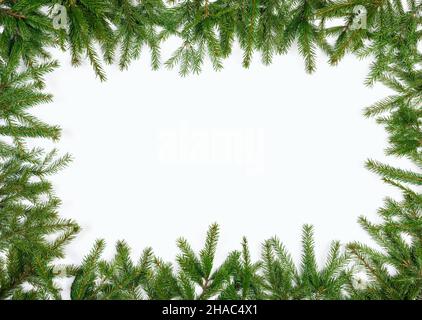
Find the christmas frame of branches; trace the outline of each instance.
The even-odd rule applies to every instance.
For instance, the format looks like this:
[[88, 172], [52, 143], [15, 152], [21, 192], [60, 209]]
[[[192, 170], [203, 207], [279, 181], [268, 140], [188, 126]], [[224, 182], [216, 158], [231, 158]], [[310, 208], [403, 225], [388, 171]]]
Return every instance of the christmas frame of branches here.
[[[0, 299], [62, 299], [65, 295], [57, 280], [61, 277], [71, 277], [70, 299], [422, 299], [422, 217], [421, 212], [422, 156], [421, 105], [422, 91], [421, 52], [418, 46], [422, 36], [422, 1], [374, 0], [182, 0], [176, 3], [165, 3], [161, 0], [68, 0], [64, 1], [30, 0], [0, 0]], [[380, 176], [384, 182], [400, 190], [402, 199], [387, 198], [378, 212], [380, 222], [374, 223], [361, 216], [359, 223], [378, 245], [378, 249], [356, 242], [341, 246], [339, 242], [333, 242], [324, 266], [317, 266], [314, 250], [313, 229], [308, 225], [303, 227], [303, 251], [301, 260], [296, 264], [277, 237], [263, 242], [259, 261], [251, 261], [247, 240], [243, 239], [238, 249], [230, 253], [221, 265], [215, 265], [214, 259], [219, 233], [217, 224], [210, 227], [202, 250], [196, 253], [184, 238], [177, 240], [179, 251], [174, 264], [163, 261], [147, 247], [137, 263], [130, 258], [130, 250], [124, 241], [117, 243], [115, 257], [110, 260], [103, 260], [104, 241], [98, 241], [80, 265], [58, 265], [65, 252], [65, 247], [77, 234], [79, 227], [74, 221], [63, 219], [58, 213], [60, 202], [47, 178], [69, 164], [70, 155], [58, 156], [55, 150], [31, 149], [26, 144], [28, 137], [57, 141], [60, 137], [60, 128], [41, 121], [30, 113], [31, 108], [52, 101], [52, 96], [44, 92], [44, 77], [59, 66], [49, 54], [49, 48], [58, 47], [70, 52], [73, 65], [78, 66], [83, 59], [88, 59], [99, 80], [107, 80], [102, 65], [117, 62], [123, 70], [138, 58], [142, 49], [147, 48], [151, 53], [152, 68], [178, 68], [182, 76], [200, 72], [204, 59], [209, 59], [216, 70], [220, 70], [236, 41], [243, 51], [243, 66], [247, 68], [254, 53], [259, 53], [264, 64], [270, 64], [274, 56], [284, 54], [296, 43], [304, 60], [306, 72], [312, 73], [316, 70], [315, 53], [318, 48], [325, 52], [331, 64], [336, 66], [346, 54], [371, 58], [372, 63], [366, 79], [367, 86], [380, 83], [394, 90], [394, 94], [365, 109], [364, 116], [376, 118], [389, 134], [386, 155], [409, 159], [415, 165], [416, 171], [405, 170], [371, 160], [366, 163], [367, 168]], [[182, 44], [167, 61], [161, 62], [160, 45], [170, 36], [178, 36]], [[356, 18], [364, 18], [364, 27], [356, 27]]]

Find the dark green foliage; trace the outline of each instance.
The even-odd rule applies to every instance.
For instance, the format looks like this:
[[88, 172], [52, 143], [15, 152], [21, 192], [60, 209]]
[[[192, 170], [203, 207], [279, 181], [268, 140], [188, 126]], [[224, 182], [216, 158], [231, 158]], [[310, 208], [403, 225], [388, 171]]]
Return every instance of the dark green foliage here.
[[104, 241], [97, 241], [90, 254], [86, 257], [81, 266], [67, 268], [68, 274], [75, 276], [71, 289], [71, 299], [76, 300], [86, 300], [99, 299], [103, 300], [114, 299], [138, 299], [142, 298], [142, 285], [146, 285], [151, 270], [152, 260], [152, 253], [150, 249], [146, 249], [137, 265], [133, 264], [130, 257], [130, 250], [124, 242], [117, 243], [115, 257], [109, 262], [100, 259], [105, 245]]
[[344, 270], [349, 259], [346, 254], [340, 252], [340, 244], [336, 242], [332, 244], [326, 265], [319, 271], [315, 258], [312, 228], [305, 225], [303, 233], [303, 254], [300, 269], [297, 270], [292, 260], [280, 242], [275, 238], [264, 242], [261, 262], [252, 263], [246, 238], [242, 243], [242, 252], [231, 252], [220, 266], [215, 266], [214, 260], [218, 238], [218, 225], [212, 225], [208, 232], [204, 247], [197, 255], [183, 238], [177, 241], [180, 250], [175, 267], [155, 257], [150, 249], [145, 250], [137, 266], [134, 266], [130, 259], [128, 247], [123, 243], [117, 244], [115, 257], [110, 263], [99, 259], [105, 243], [99, 240], [80, 267], [69, 267], [69, 274], [76, 275], [71, 292], [72, 299], [185, 299], [189, 300], [214, 298], [235, 300], [265, 299], [344, 299], [344, 289], [350, 281], [350, 274]]
[[[54, 282], [55, 275], [53, 261], [63, 257], [63, 248], [74, 236], [78, 229], [77, 225], [71, 221], [60, 218], [57, 212], [60, 202], [54, 195], [51, 183], [45, 179], [67, 165], [70, 159], [68, 155], [57, 159], [55, 150], [46, 153], [41, 149], [26, 150], [25, 138], [42, 138], [59, 139], [60, 128], [50, 126], [38, 120], [29, 113], [28, 109], [37, 104], [49, 102], [52, 96], [42, 93], [39, 89], [42, 85], [42, 76], [57, 66], [54, 62], [32, 67], [23, 72], [11, 71], [6, 64], [0, 64], [0, 113], [2, 121], [0, 128], [0, 135], [10, 137], [9, 142], [4, 140], [0, 141], [0, 254], [5, 254], [0, 261], [0, 298], [15, 298], [19, 299], [34, 298], [60, 298], [60, 293]], [[30, 290], [22, 291], [25, 283]]]
[[[336, 40], [330, 59], [331, 63], [336, 64], [342, 59], [347, 52], [352, 52], [361, 57], [370, 56], [374, 58], [367, 80], [367, 84], [373, 84], [381, 78], [392, 65], [402, 64], [410, 70], [415, 62], [420, 62], [420, 53], [416, 47], [421, 35], [418, 29], [421, 22], [419, 17], [421, 9], [420, 1], [407, 0], [408, 10], [405, 9], [404, 1], [381, 0], [377, 1], [369, 0], [343, 0], [339, 1], [333, 1], [327, 6], [319, 11], [319, 16], [328, 19], [342, 19], [345, 23], [327, 28], [326, 33], [331, 36], [335, 36]], [[357, 5], [366, 7], [366, 28], [352, 29], [356, 16], [354, 9]]]
[[71, 299], [139, 299], [143, 298], [154, 299], [207, 299], [215, 296], [226, 287], [234, 270], [238, 267], [239, 253], [232, 253], [222, 265], [214, 269], [214, 259], [218, 237], [218, 225], [213, 225], [209, 230], [203, 250], [197, 256], [185, 239], [178, 239], [178, 245], [181, 253], [177, 258], [177, 266], [176, 271], [171, 264], [164, 262], [160, 259], [155, 257], [150, 249], [145, 250], [138, 264], [134, 265], [131, 260], [129, 249], [125, 243], [118, 243], [116, 247], [116, 255], [110, 263], [99, 259], [104, 247], [104, 241], [98, 241], [90, 253], [79, 267], [69, 267], [68, 274], [75, 275], [71, 290]]
[[357, 243], [348, 244], [349, 250], [356, 260], [366, 271], [370, 277], [370, 282], [367, 289], [362, 292], [353, 292], [354, 298], [365, 299], [377, 299], [408, 300], [415, 299], [420, 300], [422, 296], [422, 279], [421, 275], [422, 265], [422, 199], [421, 195], [407, 190], [403, 202], [398, 202], [392, 199], [387, 199], [383, 208], [378, 211], [383, 220], [382, 223], [374, 224], [362, 217], [359, 222], [383, 250], [381, 251], [375, 250], [363, 244]]
[[[422, 1], [378, 0], [184, 0], [169, 4], [159, 0], [0, 0], [0, 299], [61, 299], [62, 293], [55, 281], [58, 276], [72, 276], [71, 299], [389, 299], [422, 299], [422, 215], [421, 211], [422, 157], [422, 82], [420, 41], [422, 37]], [[61, 271], [56, 260], [63, 257], [65, 246], [79, 230], [74, 222], [60, 218], [57, 212], [60, 204], [47, 177], [66, 166], [70, 160], [70, 156], [57, 157], [55, 151], [27, 148], [28, 139], [40, 138], [58, 141], [61, 128], [42, 122], [31, 114], [31, 107], [52, 101], [52, 97], [43, 91], [45, 74], [53, 71], [57, 66], [48, 53], [48, 48], [57, 47], [70, 52], [72, 63], [76, 66], [87, 58], [100, 80], [107, 79], [102, 65], [117, 62], [123, 70], [138, 58], [145, 47], [150, 51], [153, 70], [162, 66], [160, 44], [170, 37], [177, 37], [180, 45], [163, 64], [169, 68], [178, 67], [181, 75], [200, 72], [207, 58], [218, 71], [237, 43], [243, 52], [243, 66], [249, 67], [255, 53], [260, 53], [263, 64], [270, 64], [276, 55], [285, 54], [296, 43], [308, 73], [316, 70], [316, 50], [323, 50], [332, 66], [338, 64], [346, 54], [352, 53], [361, 58], [370, 58], [372, 62], [366, 81], [367, 85], [382, 84], [395, 91], [392, 95], [365, 109], [365, 116], [375, 118], [389, 133], [387, 155], [405, 158], [412, 166], [404, 170], [368, 159], [367, 168], [382, 177], [383, 181], [401, 190], [403, 198], [399, 200], [388, 198], [378, 213], [382, 221], [374, 223], [362, 217], [359, 222], [381, 249], [375, 249], [360, 243], [347, 244], [345, 253], [337, 241], [332, 244], [325, 266], [320, 267], [316, 264], [312, 227], [304, 226], [302, 258], [298, 267], [279, 240], [275, 237], [263, 243], [260, 261], [252, 261], [247, 241], [243, 239], [240, 251], [232, 251], [220, 265], [215, 258], [219, 232], [216, 224], [209, 229], [203, 249], [197, 254], [185, 239], [178, 239], [179, 254], [174, 264], [163, 261], [146, 248], [137, 264], [132, 261], [128, 246], [123, 241], [117, 244], [115, 257], [110, 262], [101, 258], [105, 243], [99, 240], [80, 266], [67, 266]], [[54, 28], [51, 15], [56, 5], [64, 5], [69, 23], [59, 30]], [[353, 27], [357, 17], [356, 6], [364, 6], [366, 13], [366, 26], [362, 29]], [[357, 278], [361, 271], [370, 279], [367, 283]]]
[[297, 41], [300, 52], [304, 58], [307, 72], [312, 73], [316, 67], [315, 62], [316, 48], [318, 47], [329, 53], [331, 50], [329, 45], [326, 40], [324, 27], [323, 23], [316, 25], [315, 17], [317, 10], [323, 9], [328, 1], [323, 0], [321, 1], [315, 0], [313, 1], [305, 0], [292, 2], [296, 4], [289, 13], [290, 19], [287, 24], [284, 33], [284, 45], [287, 49], [290, 44], [295, 40]]
[[52, 96], [44, 93], [39, 89], [43, 87], [42, 77], [45, 73], [50, 72], [58, 65], [54, 62], [50, 62], [36, 66], [32, 66], [31, 68], [19, 73], [13, 70], [10, 70], [7, 64], [0, 63], [0, 81], [1, 90], [0, 103], [1, 107], [0, 111], [0, 115], [3, 122], [0, 126], [0, 135], [13, 138], [15, 145], [23, 147], [24, 138], [46, 138], [54, 140], [58, 140], [60, 136], [60, 128], [46, 124], [42, 122], [30, 114], [29, 109], [36, 105], [51, 102]]
[[1, 32], [0, 39], [0, 56], [2, 60], [9, 62], [8, 66], [11, 70], [18, 65], [22, 60], [26, 65], [31, 66], [39, 58], [47, 58], [50, 56], [46, 48], [57, 44], [56, 33], [49, 17], [41, 11], [41, 8], [52, 1], [32, 0], [22, 0], [18, 1], [10, 0], [2, 0], [0, 3], [0, 25], [5, 29]]
[[258, 262], [254, 263], [251, 259], [247, 240], [243, 237], [242, 246], [242, 251], [237, 256], [235, 267], [231, 271], [231, 279], [219, 295], [218, 298], [224, 300], [262, 300], [265, 296], [263, 286], [263, 277], [258, 273], [261, 269], [262, 263]]
[[226, 260], [221, 265], [216, 267], [214, 262], [219, 231], [217, 224], [210, 227], [207, 235], [204, 248], [197, 255], [193, 250], [189, 244], [184, 238], [177, 241], [180, 253], [177, 257], [177, 268], [174, 269], [170, 264], [163, 263], [160, 259], [155, 259], [155, 265], [157, 270], [152, 277], [147, 280], [147, 286], [157, 288], [156, 283], [158, 279], [161, 283], [159, 290], [163, 290], [163, 286], [168, 286], [167, 292], [163, 292], [158, 297], [151, 295], [152, 291], [146, 290], [149, 294], [149, 298], [168, 299], [181, 299], [192, 300], [197, 299], [202, 300], [216, 297], [228, 284], [231, 279], [232, 274], [238, 266], [239, 253], [235, 252], [230, 254]]
[[303, 251], [299, 270], [297, 269], [291, 257], [284, 247], [277, 238], [270, 239], [264, 243], [262, 257], [264, 284], [268, 298], [285, 300], [289, 299], [310, 299], [314, 300], [329, 299], [341, 299], [345, 298], [345, 288], [350, 278], [349, 274], [346, 270], [348, 259], [347, 254], [341, 252], [340, 243], [334, 242], [331, 246], [329, 256], [325, 266], [320, 270], [317, 265], [314, 248], [313, 231], [311, 226], [304, 226], [303, 231]]

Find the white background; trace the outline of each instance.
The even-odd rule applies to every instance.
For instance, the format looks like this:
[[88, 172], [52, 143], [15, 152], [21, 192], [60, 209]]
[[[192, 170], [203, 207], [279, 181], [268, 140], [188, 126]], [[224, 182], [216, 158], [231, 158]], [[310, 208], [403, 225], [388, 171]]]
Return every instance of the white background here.
[[[364, 168], [365, 159], [371, 158], [397, 165], [396, 159], [386, 159], [383, 153], [387, 136], [382, 127], [362, 116], [363, 108], [388, 95], [389, 91], [382, 87], [368, 88], [363, 85], [370, 61], [360, 61], [348, 55], [338, 67], [329, 66], [324, 55], [318, 54], [318, 71], [312, 75], [305, 74], [303, 62], [295, 48], [288, 55], [276, 58], [270, 67], [263, 66], [258, 55], [248, 71], [241, 67], [242, 52], [236, 48], [231, 58], [227, 60], [223, 71], [214, 72], [208, 64], [200, 75], [181, 78], [175, 70], [150, 71], [148, 53], [123, 73], [116, 67], [107, 67], [108, 82], [102, 84], [96, 78], [88, 63], [78, 68], [70, 67], [69, 55], [54, 51], [61, 64], [60, 69], [48, 76], [47, 90], [54, 94], [54, 103], [39, 107], [35, 113], [48, 122], [62, 126], [63, 136], [59, 144], [42, 143], [48, 148], [57, 147], [62, 153], [70, 152], [74, 159], [70, 167], [53, 178], [57, 193], [63, 201], [61, 215], [77, 220], [84, 230], [68, 249], [68, 262], [78, 263], [91, 247], [96, 238], [105, 238], [108, 244], [106, 256], [112, 254], [115, 241], [125, 239], [132, 248], [136, 258], [146, 246], [151, 246], [159, 257], [173, 261], [177, 252], [175, 241], [180, 235], [190, 240], [195, 249], [199, 249], [209, 225], [217, 221], [221, 227], [218, 262], [231, 250], [238, 249], [242, 236], [249, 238], [254, 259], [258, 258], [262, 241], [277, 234], [297, 260], [300, 256], [301, 225], [308, 223], [315, 225], [318, 258], [322, 260], [332, 240], [369, 242], [368, 236], [357, 224], [357, 216], [364, 215], [376, 220], [376, 211], [385, 196], [398, 196], [397, 192]], [[176, 48], [177, 43], [171, 40], [163, 49], [164, 59]]]

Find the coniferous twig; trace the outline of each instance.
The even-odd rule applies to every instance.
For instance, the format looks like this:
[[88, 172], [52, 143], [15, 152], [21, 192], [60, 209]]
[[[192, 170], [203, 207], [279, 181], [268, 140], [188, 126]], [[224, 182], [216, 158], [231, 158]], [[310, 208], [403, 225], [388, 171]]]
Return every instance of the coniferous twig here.
[[[73, 299], [258, 299], [266, 298], [273, 299], [422, 299], [422, 282], [421, 195], [419, 190], [421, 183], [422, 154], [421, 105], [422, 80], [420, 66], [422, 56], [418, 45], [421, 39], [421, 1], [382, 0], [378, 1], [338, 0], [334, 1], [292, 0], [185, 0], [170, 6], [159, 0], [130, 1], [126, 0], [0, 0], [0, 299], [60, 299], [61, 293], [54, 280], [62, 274], [75, 276], [70, 294]], [[27, 138], [60, 139], [60, 128], [45, 123], [32, 115], [30, 109], [36, 105], [51, 102], [52, 96], [43, 92], [45, 75], [57, 68], [57, 62], [51, 61], [48, 48], [56, 46], [69, 51], [75, 66], [87, 58], [98, 77], [105, 81], [104, 63], [118, 62], [122, 70], [140, 56], [142, 47], [149, 47], [154, 70], [160, 66], [160, 44], [171, 36], [178, 37], [182, 44], [165, 63], [169, 67], [179, 66], [180, 74], [198, 73], [207, 57], [218, 71], [238, 40], [244, 54], [243, 65], [248, 68], [256, 51], [261, 54], [263, 63], [269, 64], [275, 55], [285, 53], [296, 42], [304, 59], [307, 72], [314, 72], [316, 51], [318, 47], [328, 55], [331, 63], [336, 65], [348, 52], [373, 59], [365, 84], [372, 85], [379, 82], [393, 90], [394, 94], [366, 109], [365, 114], [384, 126], [389, 135], [388, 155], [404, 157], [412, 162], [414, 169], [401, 169], [373, 160], [367, 161], [367, 167], [404, 193], [402, 201], [387, 199], [379, 214], [383, 221], [377, 225], [361, 217], [360, 224], [383, 249], [379, 251], [360, 243], [348, 244], [348, 254], [341, 253], [338, 242], [333, 243], [326, 265], [321, 270], [316, 263], [311, 226], [304, 226], [302, 261], [298, 269], [280, 242], [276, 237], [264, 243], [260, 261], [252, 262], [246, 240], [242, 244], [241, 251], [233, 251], [219, 267], [214, 262], [219, 229], [215, 224], [209, 230], [204, 248], [197, 255], [185, 239], [178, 240], [180, 252], [176, 265], [160, 260], [147, 248], [137, 264], [131, 262], [129, 247], [123, 242], [118, 242], [114, 259], [107, 261], [100, 259], [104, 244], [99, 240], [81, 266], [68, 266], [65, 273], [57, 266], [56, 259], [63, 257], [65, 247], [79, 229], [74, 222], [60, 218], [57, 212], [60, 204], [47, 177], [68, 165], [70, 156], [57, 157], [55, 150], [27, 149]], [[69, 23], [58, 31], [54, 28], [50, 14], [54, 5], [64, 5]], [[349, 253], [355, 264], [369, 276], [370, 282], [356, 287], [354, 269], [345, 268]], [[366, 28], [354, 28], [357, 4], [366, 8]], [[344, 19], [342, 24], [327, 28], [326, 22], [335, 18]]]

